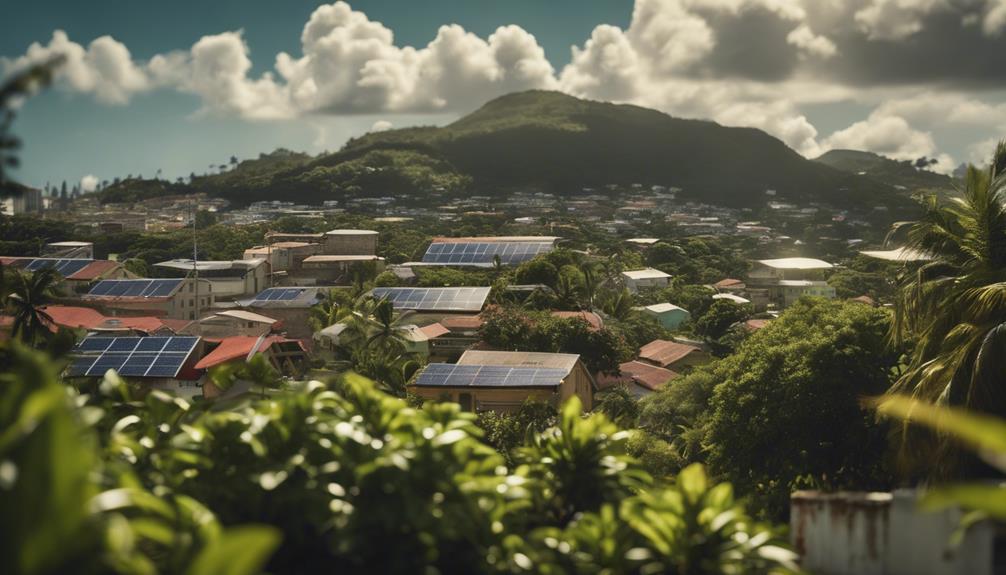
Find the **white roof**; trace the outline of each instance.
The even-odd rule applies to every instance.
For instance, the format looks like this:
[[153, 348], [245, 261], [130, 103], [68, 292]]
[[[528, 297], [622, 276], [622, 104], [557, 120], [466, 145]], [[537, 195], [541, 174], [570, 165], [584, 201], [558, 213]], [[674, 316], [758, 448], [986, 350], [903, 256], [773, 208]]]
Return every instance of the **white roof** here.
[[83, 247], [92, 246], [94, 242], [74, 241], [63, 241], [61, 242], [52, 242], [47, 244], [48, 246], [63, 247]]
[[374, 255], [313, 255], [304, 259], [303, 262], [308, 263], [338, 262], [359, 261], [374, 261], [383, 260], [384, 258]]
[[686, 313], [691, 313], [685, 309], [670, 303], [660, 303], [646, 306], [645, 305], [645, 309], [654, 313], [666, 313], [671, 311], [678, 310], [682, 311]]
[[[240, 269], [248, 269], [253, 268], [265, 263], [266, 259], [247, 259], [245, 260], [221, 261], [200, 261], [196, 262], [195, 267], [201, 271]], [[173, 269], [183, 271], [190, 271], [194, 268], [192, 259], [176, 259], [154, 264], [157, 267]]]
[[720, 293], [712, 296], [712, 299], [720, 299], [732, 301], [739, 304], [746, 304], [750, 303], [750, 300], [733, 294]]
[[646, 268], [648, 269], [629, 271], [623, 271], [622, 275], [632, 280], [651, 279], [670, 278], [671, 276], [664, 272], [651, 268]]
[[234, 318], [246, 321], [273, 324], [279, 320], [249, 311], [241, 310], [227, 310], [225, 311], [218, 312], [214, 315]]
[[833, 265], [822, 260], [810, 258], [795, 257], [793, 258], [787, 258], [764, 260], [759, 260], [759, 263], [775, 269], [799, 269], [803, 270], [820, 269], [831, 269]]
[[326, 232], [326, 235], [376, 235], [380, 233], [372, 230], [350, 229], [338, 229]]
[[631, 238], [626, 240], [628, 242], [640, 245], [651, 245], [656, 243], [660, 241], [659, 238]]
[[861, 251], [860, 253], [865, 256], [882, 260], [907, 262], [912, 261], [925, 261], [932, 260], [932, 257], [918, 250], [904, 247], [883, 251]]
[[778, 280], [777, 285], [784, 287], [806, 287], [817, 286], [821, 287], [828, 286], [827, 282], [823, 281], [801, 280]]

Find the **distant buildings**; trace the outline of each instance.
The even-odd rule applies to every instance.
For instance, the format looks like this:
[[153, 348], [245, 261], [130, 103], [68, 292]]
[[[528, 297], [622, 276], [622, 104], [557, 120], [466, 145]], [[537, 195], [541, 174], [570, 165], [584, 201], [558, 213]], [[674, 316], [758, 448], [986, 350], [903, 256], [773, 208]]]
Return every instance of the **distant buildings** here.
[[1, 211], [7, 215], [21, 215], [37, 213], [41, 213], [44, 207], [42, 194], [41, 190], [25, 187], [16, 195], [4, 198], [0, 204]]
[[652, 317], [666, 329], [672, 331], [677, 330], [684, 323], [690, 320], [690, 311], [670, 303], [660, 303], [639, 308], [642, 313]]
[[207, 281], [212, 285], [212, 292], [217, 300], [226, 299], [233, 299], [257, 293], [268, 286], [269, 267], [264, 259], [257, 259], [226, 261], [199, 261], [194, 263], [191, 259], [177, 259], [158, 263], [153, 266], [184, 275], [192, 273], [198, 273], [198, 277]]
[[670, 283], [671, 275], [656, 269], [650, 268], [639, 270], [625, 271], [620, 274], [625, 287], [633, 294], [642, 288], [655, 288], [666, 287]]
[[796, 257], [789, 258], [762, 260], [755, 262], [755, 266], [749, 273], [747, 281], [748, 292], [756, 307], [762, 307], [762, 303], [772, 303], [781, 309], [790, 306], [802, 297], [807, 296], [834, 298], [836, 294], [835, 289], [823, 280], [822, 272], [834, 268], [833, 264], [817, 259]]

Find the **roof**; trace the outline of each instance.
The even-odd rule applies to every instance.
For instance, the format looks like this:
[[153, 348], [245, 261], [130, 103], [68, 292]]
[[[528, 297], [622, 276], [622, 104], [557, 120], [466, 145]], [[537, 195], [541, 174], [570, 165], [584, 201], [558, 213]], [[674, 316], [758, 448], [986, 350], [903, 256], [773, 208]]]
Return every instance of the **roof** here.
[[383, 260], [384, 258], [374, 255], [315, 255], [307, 257], [303, 261], [303, 263], [315, 263], [336, 262], [359, 261], [366, 261]]
[[638, 361], [632, 361], [620, 364], [620, 374], [612, 376], [603, 375], [598, 378], [598, 385], [602, 390], [631, 381], [651, 391], [655, 391], [671, 380], [677, 378], [680, 374], [671, 370]]
[[[317, 304], [322, 298], [322, 291], [331, 288], [307, 287], [278, 287], [274, 288], [267, 288], [253, 297], [235, 301], [236, 304], [242, 307], [265, 308], [307, 308]], [[267, 294], [282, 294], [282, 297], [275, 298]]]
[[225, 310], [214, 314], [214, 315], [227, 317], [259, 323], [266, 323], [272, 325], [278, 322], [279, 320], [245, 310]]
[[657, 238], [631, 238], [626, 240], [627, 242], [632, 243], [639, 245], [651, 245], [661, 241]]
[[901, 247], [890, 250], [882, 251], [861, 251], [860, 254], [868, 257], [890, 261], [910, 262], [911, 261], [928, 261], [933, 259], [933, 257], [921, 251], [910, 248]]
[[622, 275], [632, 280], [653, 279], [670, 278], [670, 275], [662, 271], [651, 268], [647, 268], [642, 270], [627, 271], [623, 271]]
[[569, 372], [563, 369], [515, 366], [447, 364], [443, 363], [432, 363], [420, 372], [412, 385], [419, 387], [425, 387], [508, 388], [558, 388]]
[[439, 323], [450, 331], [458, 331], [477, 330], [483, 325], [484, 321], [479, 315], [459, 315], [457, 316], [450, 316], [442, 318]]
[[723, 300], [728, 300], [738, 304], [747, 304], [752, 303], [748, 299], [732, 294], [719, 293], [712, 296], [712, 299]]
[[450, 333], [450, 330], [440, 323], [435, 323], [419, 328], [419, 330], [425, 335], [427, 339], [432, 339]]
[[79, 271], [68, 276], [67, 279], [82, 281], [89, 281], [101, 278], [110, 272], [122, 266], [119, 262], [107, 260], [95, 260]]
[[325, 235], [378, 235], [379, 231], [356, 229], [338, 229], [325, 232]]
[[866, 295], [862, 295], [857, 297], [849, 299], [851, 300], [849, 301], [866, 304], [875, 307], [876, 303], [874, 299]]
[[191, 271], [194, 267], [199, 271], [209, 271], [239, 269], [245, 270], [257, 267], [265, 263], [266, 259], [254, 259], [223, 261], [198, 261], [194, 264], [192, 259], [175, 259], [153, 264], [157, 267], [172, 269], [182, 271]]
[[715, 283], [713, 287], [720, 288], [725, 288], [740, 287], [745, 285], [745, 281], [733, 278], [726, 278]]
[[593, 330], [599, 330], [603, 328], [603, 320], [599, 315], [593, 312], [585, 311], [554, 311], [550, 313], [554, 317], [567, 319], [574, 318], [578, 318], [587, 322]]
[[826, 281], [804, 280], [779, 280], [776, 284], [782, 287], [803, 287], [824, 286], [828, 285]]
[[561, 238], [554, 236], [475, 236], [473, 237], [437, 237], [433, 238], [432, 243], [480, 243], [503, 242], [554, 242]]
[[565, 369], [567, 374], [572, 371], [578, 361], [580, 356], [576, 354], [568, 354], [537, 352], [520, 352], [477, 350], [466, 350], [457, 362], [458, 365], [486, 365], [520, 367], [531, 367], [555, 369]]
[[[87, 258], [64, 258], [48, 257], [0, 257], [0, 263], [6, 266], [15, 266], [33, 270], [37, 264], [41, 267], [54, 267], [62, 273], [73, 271], [66, 275], [65, 279], [81, 281], [89, 281], [101, 278], [109, 272], [122, 266], [119, 262], [108, 260], [94, 260]], [[63, 263], [70, 264], [69, 267], [63, 267]]]
[[691, 314], [689, 311], [670, 303], [659, 303], [643, 307], [644, 309], [651, 312], [660, 314], [667, 313], [674, 311], [681, 311], [687, 314]]
[[810, 270], [815, 269], [831, 269], [833, 265], [822, 260], [810, 258], [796, 257], [792, 258], [788, 258], [760, 260], [758, 262], [768, 267], [775, 269]]
[[253, 354], [266, 352], [274, 343], [296, 342], [303, 349], [302, 343], [298, 340], [288, 339], [281, 336], [235, 336], [222, 339], [219, 345], [195, 364], [194, 369], [207, 369], [237, 359], [246, 359]]
[[151, 316], [129, 317], [109, 317], [91, 308], [72, 306], [48, 306], [41, 309], [52, 318], [54, 325], [75, 329], [83, 329], [91, 331], [112, 330], [131, 330], [150, 333], [166, 328], [175, 331], [160, 318]]
[[772, 320], [766, 319], [749, 319], [744, 322], [744, 326], [751, 331], [757, 331], [767, 326]]
[[93, 242], [77, 241], [62, 241], [60, 242], [51, 242], [47, 244], [48, 246], [63, 247], [82, 247], [93, 246]]
[[647, 344], [640, 349], [639, 358], [650, 361], [664, 367], [671, 365], [683, 359], [690, 354], [694, 352], [702, 352], [697, 347], [672, 341], [658, 339]]

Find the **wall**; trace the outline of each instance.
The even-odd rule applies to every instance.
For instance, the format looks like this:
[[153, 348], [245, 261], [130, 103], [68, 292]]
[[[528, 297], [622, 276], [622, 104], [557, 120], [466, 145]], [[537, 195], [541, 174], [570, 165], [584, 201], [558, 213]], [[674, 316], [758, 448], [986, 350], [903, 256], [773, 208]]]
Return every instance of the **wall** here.
[[913, 490], [900, 490], [893, 493], [844, 493], [828, 494], [811, 491], [798, 491], [791, 496], [791, 544], [802, 557], [801, 566], [808, 572], [825, 575], [991, 575], [997, 572], [994, 553], [995, 527], [989, 522], [978, 523], [968, 531], [959, 548], [953, 549], [948, 545], [962, 515], [959, 510], [930, 513], [919, 511], [917, 504], [919, 493]]

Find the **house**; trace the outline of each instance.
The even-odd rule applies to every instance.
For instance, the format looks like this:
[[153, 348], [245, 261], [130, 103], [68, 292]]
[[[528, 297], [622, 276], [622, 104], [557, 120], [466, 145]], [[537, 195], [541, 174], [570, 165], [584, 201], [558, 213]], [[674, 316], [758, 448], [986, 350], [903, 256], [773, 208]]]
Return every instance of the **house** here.
[[552, 236], [489, 236], [485, 237], [435, 237], [420, 262], [414, 262], [414, 265], [491, 267], [498, 261], [502, 265], [518, 265], [539, 255], [552, 251], [560, 238]]
[[262, 246], [256, 246], [245, 250], [242, 256], [244, 260], [263, 259], [269, 264], [269, 268], [273, 274], [299, 269], [304, 259], [316, 254], [320, 251], [319, 245], [314, 243], [298, 241], [282, 241]]
[[44, 307], [40, 309], [52, 319], [51, 329], [56, 330], [60, 328], [84, 330], [93, 333], [100, 333], [104, 335], [174, 335], [187, 320], [168, 320], [163, 318], [151, 316], [135, 316], [109, 317], [92, 308], [74, 306], [53, 305]]
[[439, 337], [446, 335], [450, 333], [444, 326], [439, 323], [434, 323], [423, 327], [412, 325], [403, 326], [402, 329], [406, 352], [416, 354], [424, 358], [428, 358], [431, 354], [431, 341]]
[[80, 299], [117, 317], [121, 315], [151, 315], [176, 319], [194, 320], [201, 316], [203, 311], [212, 307], [215, 301], [211, 283], [203, 279], [183, 278], [181, 279], [147, 279], [103, 280], [99, 282], [85, 295]]
[[480, 313], [485, 306], [491, 290], [489, 287], [437, 287], [433, 288], [394, 287], [390, 288], [375, 288], [370, 295], [376, 299], [386, 299], [391, 302], [395, 310], [408, 317], [408, 321], [417, 325], [424, 325], [437, 322], [443, 323], [444, 319], [461, 315], [471, 316]]
[[84, 338], [71, 352], [71, 362], [65, 373], [68, 378], [101, 379], [108, 370], [114, 370], [125, 379], [139, 383], [143, 389], [168, 391], [181, 396], [192, 397], [202, 393], [199, 381], [202, 375], [195, 365], [202, 353], [203, 343], [201, 338], [189, 336], [110, 337], [102, 335], [93, 335]]
[[289, 274], [289, 283], [295, 285], [350, 285], [353, 281], [353, 269], [362, 264], [373, 263], [375, 272], [379, 273], [384, 270], [385, 259], [374, 255], [313, 255], [303, 259], [299, 268]]
[[[224, 338], [208, 353], [193, 366], [197, 370], [208, 370], [227, 363], [248, 361], [255, 355], [264, 355], [272, 367], [278, 372], [285, 375], [300, 375], [306, 363], [307, 357], [306, 350], [300, 341], [276, 335], [263, 335], [258, 337], [250, 336], [236, 336]], [[217, 397], [224, 392], [208, 379], [204, 386], [204, 397]]]
[[621, 272], [621, 277], [625, 286], [630, 292], [635, 293], [641, 288], [656, 288], [665, 287], [669, 284], [671, 277], [669, 274], [652, 268], [648, 268], [641, 270], [627, 271]]
[[630, 238], [625, 241], [638, 247], [645, 248], [653, 245], [659, 242], [659, 238]]
[[448, 330], [446, 334], [440, 335], [430, 340], [430, 358], [440, 361], [455, 361], [466, 351], [480, 341], [479, 331], [483, 323], [480, 316], [453, 315], [441, 319], [437, 324]]
[[268, 286], [269, 268], [265, 259], [258, 259], [223, 261], [198, 261], [194, 264], [191, 259], [176, 259], [154, 264], [155, 267], [168, 270], [171, 275], [183, 277], [196, 271], [199, 278], [209, 281], [212, 286], [212, 292], [217, 300], [230, 300], [257, 293]]
[[713, 294], [712, 299], [717, 300], [725, 300], [730, 301], [739, 305], [747, 305], [751, 304], [751, 300], [745, 298], [735, 294], [731, 293], [718, 293], [714, 295]]
[[237, 309], [219, 311], [191, 323], [181, 332], [190, 335], [198, 335], [203, 337], [216, 339], [237, 336], [257, 337], [278, 331], [282, 325], [281, 321], [270, 317], [249, 311]]
[[309, 322], [311, 308], [321, 302], [327, 289], [315, 287], [287, 287], [285, 288], [270, 288], [258, 293], [254, 297], [236, 301], [235, 304], [241, 309], [264, 315], [281, 321], [289, 337], [304, 340], [310, 340], [314, 334]]
[[465, 410], [514, 412], [527, 400], [542, 401], [557, 406], [574, 395], [580, 398], [585, 411], [593, 408], [594, 379], [576, 354], [468, 350], [462, 355], [457, 364], [432, 363], [421, 372], [410, 386], [412, 392], [427, 400], [442, 400], [458, 402]]
[[632, 396], [639, 398], [650, 394], [658, 390], [672, 380], [680, 376], [676, 372], [640, 361], [631, 361], [620, 364], [620, 373], [616, 375], [608, 375], [602, 374], [597, 377], [597, 385], [600, 393], [609, 390], [619, 385], [624, 385]]
[[695, 346], [671, 341], [658, 339], [646, 344], [640, 350], [638, 358], [654, 365], [680, 372], [687, 371], [694, 367], [708, 363], [712, 360], [709, 353]]
[[74, 241], [63, 241], [61, 242], [51, 242], [45, 245], [42, 252], [42, 256], [48, 258], [75, 258], [94, 259], [94, 246], [93, 242]]
[[588, 311], [552, 311], [551, 314], [553, 317], [565, 319], [580, 319], [586, 322], [592, 331], [597, 331], [603, 329], [604, 326], [602, 318], [596, 313]]
[[637, 309], [646, 315], [653, 317], [666, 329], [672, 331], [677, 329], [684, 323], [690, 320], [690, 312], [680, 307], [670, 303], [660, 303], [642, 307]]
[[108, 260], [96, 260], [84, 258], [26, 257], [0, 257], [0, 264], [24, 271], [29, 272], [50, 268], [56, 270], [63, 278], [56, 290], [62, 295], [70, 297], [87, 292], [93, 282], [108, 279], [127, 279], [135, 277], [126, 270], [120, 263]]
[[741, 280], [732, 278], [726, 278], [713, 284], [713, 288], [718, 292], [723, 293], [736, 293], [743, 292], [746, 288], [745, 282]]
[[810, 258], [797, 257], [757, 261], [749, 274], [747, 282], [748, 291], [756, 309], [762, 309], [762, 302], [772, 303], [781, 308], [787, 307], [802, 297], [809, 296], [835, 298], [835, 290], [823, 280], [823, 271], [834, 268], [832, 264], [821, 260]]

